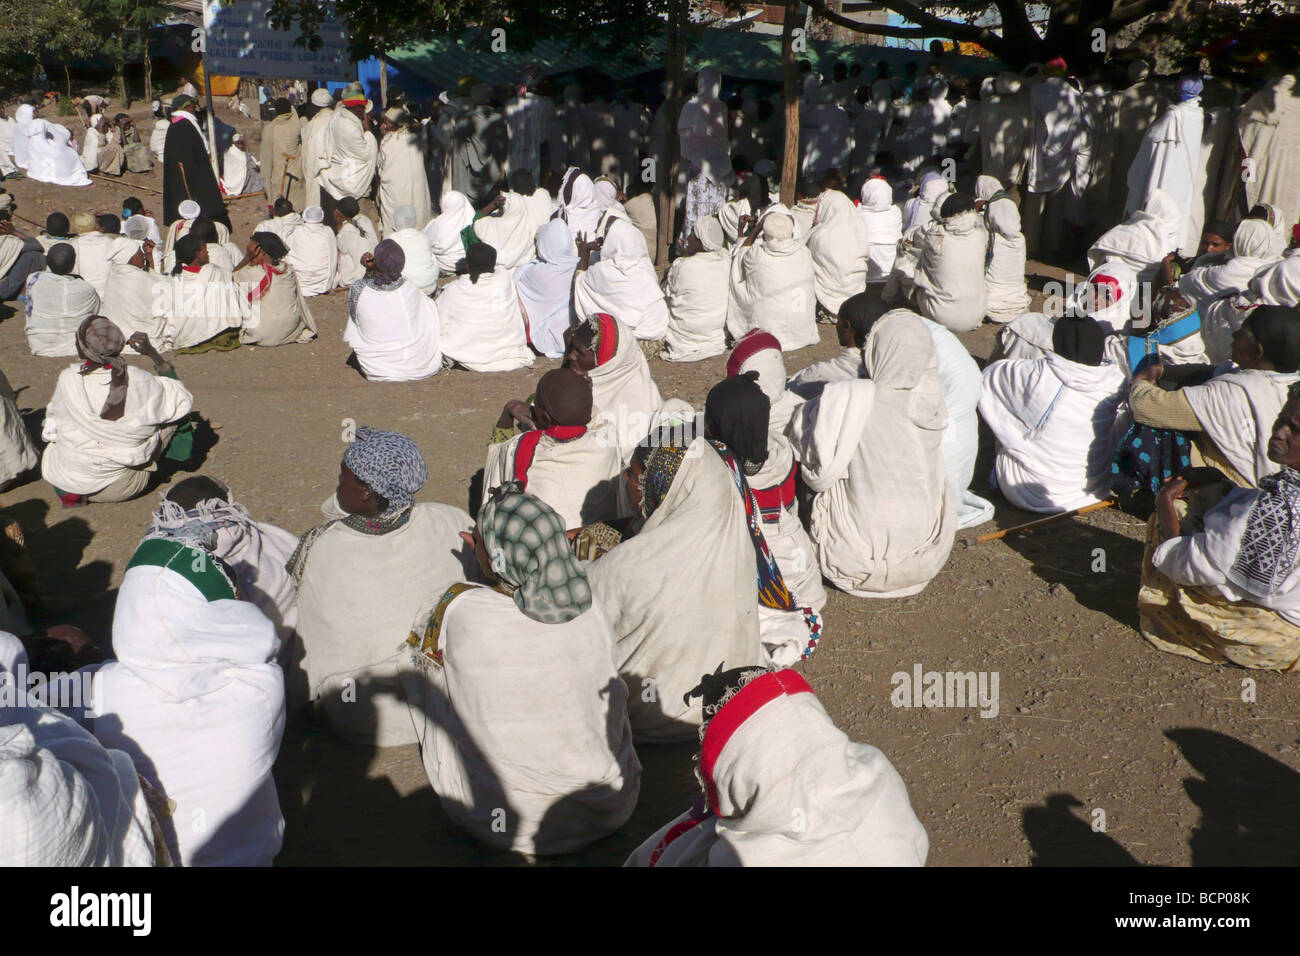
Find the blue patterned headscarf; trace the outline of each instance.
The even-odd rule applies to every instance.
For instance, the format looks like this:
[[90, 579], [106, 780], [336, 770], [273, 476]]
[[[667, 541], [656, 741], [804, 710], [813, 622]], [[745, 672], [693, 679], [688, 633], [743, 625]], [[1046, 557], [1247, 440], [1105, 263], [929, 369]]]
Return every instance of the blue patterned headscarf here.
[[547, 624], [562, 624], [574, 619], [592, 606], [592, 594], [586, 573], [572, 553], [563, 521], [551, 507], [535, 496], [522, 492], [520, 483], [512, 481], [492, 490], [479, 513], [477, 525], [493, 570], [512, 591], [513, 601], [528, 618]]
[[390, 518], [413, 504], [415, 495], [428, 480], [428, 472], [420, 450], [413, 440], [399, 433], [359, 426], [344, 456], [343, 463], [355, 476], [388, 501], [390, 507], [379, 517]]

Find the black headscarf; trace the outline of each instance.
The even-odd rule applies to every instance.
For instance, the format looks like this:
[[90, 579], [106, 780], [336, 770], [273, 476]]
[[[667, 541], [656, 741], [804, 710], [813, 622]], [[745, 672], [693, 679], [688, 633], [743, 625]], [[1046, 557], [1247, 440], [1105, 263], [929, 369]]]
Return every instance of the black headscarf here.
[[1067, 317], [1060, 318], [1056, 323], [1053, 332], [1053, 348], [1056, 353], [1069, 360], [1083, 365], [1096, 366], [1102, 363], [1105, 333], [1101, 325], [1091, 317]]
[[741, 460], [746, 475], [756, 474], [767, 460], [767, 444], [770, 409], [770, 401], [757, 383], [758, 372], [751, 371], [722, 380], [710, 390], [705, 403], [705, 424], [707, 436], [722, 442]]

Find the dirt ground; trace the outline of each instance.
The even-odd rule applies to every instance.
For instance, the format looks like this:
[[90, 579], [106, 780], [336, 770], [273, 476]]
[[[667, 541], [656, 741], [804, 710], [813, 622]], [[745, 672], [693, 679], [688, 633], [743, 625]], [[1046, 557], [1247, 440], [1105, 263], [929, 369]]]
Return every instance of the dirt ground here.
[[[922, 594], [907, 599], [868, 601], [830, 592], [824, 641], [802, 670], [837, 723], [854, 739], [879, 746], [899, 770], [931, 841], [929, 861], [936, 865], [1114, 864], [1296, 864], [1300, 857], [1295, 808], [1300, 802], [1294, 677], [1203, 665], [1155, 651], [1138, 636], [1135, 609], [1144, 525], [1111, 509], [991, 543], [976, 544], [977, 533], [1032, 519], [986, 489], [992, 442], [985, 432], [974, 488], [999, 506], [995, 525], [960, 533], [947, 566]], [[336, 482], [344, 420], [403, 431], [422, 445], [432, 476], [419, 499], [466, 505], [470, 477], [483, 463], [485, 441], [505, 399], [525, 397], [553, 362], [540, 358], [532, 370], [495, 374], [449, 372], [416, 384], [369, 383], [344, 364], [349, 352], [341, 341], [346, 293], [311, 299], [321, 336], [311, 344], [174, 358], [216, 438], [198, 470], [221, 477], [257, 517], [301, 533], [320, 521], [318, 508]], [[521, 862], [480, 846], [449, 823], [429, 786], [414, 746], [381, 751], [345, 746], [318, 732], [289, 732], [276, 772], [287, 825], [281, 864], [460, 864]], [[63, 511], [49, 486], [39, 479], [0, 495], [0, 507], [21, 520], [57, 619], [79, 623], [104, 640], [119, 579], [156, 501], [154, 492], [133, 502]], [[561, 865], [620, 863], [634, 846], [695, 799], [690, 746], [638, 748], [645, 770], [639, 807], [621, 831], [575, 855], [544, 862]], [[15, 180], [4, 184], [18, 202], [17, 213], [41, 223], [49, 211], [119, 212], [121, 198], [137, 194], [149, 209], [160, 210], [161, 171], [75, 189]], [[904, 709], [891, 705], [892, 674], [923, 670], [996, 672], [999, 679], [999, 712], [986, 719], [975, 709]], [[35, 426], [65, 360], [32, 357], [26, 347], [21, 314], [0, 308], [0, 363]], [[662, 392], [698, 404], [724, 372], [724, 357], [684, 366], [658, 362], [652, 367]], [[236, 239], [242, 243], [265, 210], [260, 199], [243, 199], [231, 207]], [[831, 328], [823, 327], [821, 344], [786, 357], [790, 372], [836, 352]], [[992, 349], [996, 331], [987, 326], [962, 338], [982, 365]], [[257, 143], [257, 124], [222, 107], [217, 112]], [[1036, 283], [1061, 272], [1032, 264]], [[131, 110], [147, 136], [147, 109]]]

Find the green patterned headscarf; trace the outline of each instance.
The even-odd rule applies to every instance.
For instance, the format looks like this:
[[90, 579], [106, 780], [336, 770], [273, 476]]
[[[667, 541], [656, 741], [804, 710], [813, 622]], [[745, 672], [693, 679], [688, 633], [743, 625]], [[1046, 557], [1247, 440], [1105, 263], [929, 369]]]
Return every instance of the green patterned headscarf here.
[[591, 589], [585, 572], [571, 551], [562, 520], [551, 507], [537, 497], [523, 492], [520, 483], [512, 481], [492, 490], [479, 513], [478, 526], [493, 570], [510, 589], [515, 603], [528, 618], [547, 624], [566, 623], [589, 609], [592, 603]]

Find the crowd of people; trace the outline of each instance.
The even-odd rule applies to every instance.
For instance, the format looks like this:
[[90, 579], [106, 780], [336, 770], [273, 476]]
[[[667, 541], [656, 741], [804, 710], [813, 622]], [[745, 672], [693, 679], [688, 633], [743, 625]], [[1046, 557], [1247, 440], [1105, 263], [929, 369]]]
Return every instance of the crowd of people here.
[[[924, 864], [929, 840], [886, 756], [839, 731], [796, 666], [835, 633], [822, 618], [829, 588], [866, 600], [917, 595], [945, 568], [958, 531], [991, 521], [994, 505], [973, 491], [981, 418], [997, 442], [990, 488], [1018, 508], [1054, 515], [1110, 500], [1150, 521], [1138, 601], [1143, 635], [1156, 647], [1203, 661], [1288, 671], [1300, 662], [1300, 182], [1292, 164], [1300, 131], [1294, 72], [1245, 90], [1188, 66], [1165, 78], [1137, 59], [1107, 65], [1127, 86], [1075, 78], [1059, 59], [974, 82], [941, 70], [808, 72], [800, 108], [800, 168], [790, 204], [780, 202], [778, 113], [750, 87], [724, 101], [721, 70], [703, 69], [676, 126], [683, 159], [669, 262], [661, 259], [647, 169], [665, 125], [633, 98], [549, 101], [528, 74], [502, 104], [483, 83], [442, 95], [425, 117], [398, 92], [378, 111], [359, 86], [265, 100], [261, 160], [269, 214], [243, 246], [232, 242], [221, 182], [213, 175], [192, 97], [175, 97], [163, 139], [164, 194], [159, 218], [137, 201], [80, 223], [55, 210], [38, 236], [0, 220], [0, 297], [21, 298], [32, 354], [71, 357], [46, 411], [41, 451], [3, 394], [5, 483], [39, 472], [68, 508], [144, 495], [161, 459], [188, 460], [198, 403], [163, 353], [303, 343], [318, 334], [308, 300], [347, 289], [345, 341], [365, 379], [396, 382], [527, 368], [539, 357], [561, 360], [525, 399], [506, 400], [486, 447], [476, 513], [416, 499], [429, 476], [422, 450], [404, 434], [363, 426], [350, 439], [321, 523], [300, 536], [256, 520], [215, 477], [197, 475], [169, 486], [125, 572], [113, 618], [113, 660], [74, 670], [85, 640], [58, 628], [34, 635], [12, 586], [0, 646], [0, 674], [69, 668], [91, 682], [90, 716], [40, 705], [0, 709], [0, 862], [270, 864], [284, 833], [271, 770], [287, 720], [308, 711], [342, 738], [378, 747], [415, 743], [448, 817], [484, 843], [526, 854], [570, 853], [623, 827], [641, 792], [637, 744], [697, 739], [700, 800], [645, 841], [628, 865]], [[1051, 235], [1085, 277], [1032, 312], [1027, 257]], [[701, 410], [659, 389], [655, 365], [728, 356]], [[989, 322], [999, 325], [997, 355], [981, 368], [959, 336]], [[843, 351], [822, 363], [798, 360], [830, 324]], [[82, 154], [112, 171], [114, 141], [89, 141]], [[153, 372], [125, 362], [127, 349], [151, 360]]]

